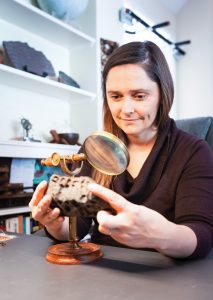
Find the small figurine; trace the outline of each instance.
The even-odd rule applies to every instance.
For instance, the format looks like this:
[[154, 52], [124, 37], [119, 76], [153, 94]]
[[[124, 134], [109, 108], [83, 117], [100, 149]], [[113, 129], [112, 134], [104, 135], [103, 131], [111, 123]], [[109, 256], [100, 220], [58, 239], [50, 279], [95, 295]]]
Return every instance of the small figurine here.
[[31, 123], [28, 119], [23, 118], [21, 119], [21, 123], [23, 130], [23, 140], [26, 141], [37, 142], [41, 142], [40, 140], [36, 140], [32, 137], [29, 136], [29, 132], [32, 128], [32, 124]]

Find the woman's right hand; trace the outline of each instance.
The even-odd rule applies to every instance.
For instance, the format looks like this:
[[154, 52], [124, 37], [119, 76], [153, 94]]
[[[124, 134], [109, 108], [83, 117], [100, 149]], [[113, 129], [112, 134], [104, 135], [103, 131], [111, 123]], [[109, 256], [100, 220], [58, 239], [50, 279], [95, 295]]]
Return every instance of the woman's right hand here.
[[32, 214], [32, 218], [38, 221], [47, 228], [48, 232], [51, 234], [60, 230], [64, 221], [64, 217], [60, 217], [60, 209], [58, 208], [51, 209], [50, 206], [52, 199], [50, 195], [45, 195], [45, 192], [47, 188], [47, 183], [46, 181], [42, 181], [37, 187], [29, 204], [29, 207]]

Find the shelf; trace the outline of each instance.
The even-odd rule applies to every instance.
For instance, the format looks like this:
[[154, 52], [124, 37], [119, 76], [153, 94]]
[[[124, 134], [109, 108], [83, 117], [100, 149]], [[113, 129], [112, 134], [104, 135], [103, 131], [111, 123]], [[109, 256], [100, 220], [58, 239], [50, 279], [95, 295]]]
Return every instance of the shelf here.
[[80, 101], [83, 99], [93, 99], [97, 96], [95, 94], [81, 89], [77, 88], [55, 81], [45, 78], [23, 71], [1, 64], [0, 65], [0, 73], [1, 83], [6, 85], [15, 87], [31, 91], [52, 97], [60, 98], [61, 100]]
[[[92, 44], [96, 41], [94, 38], [86, 34], [62, 21], [52, 16], [38, 8], [32, 5], [27, 3], [20, 0], [0, 0], [0, 18], [5, 20], [18, 26], [24, 28], [29, 31], [53, 42], [56, 42], [63, 46], [68, 47], [78, 47], [85, 44]], [[57, 37], [57, 40], [54, 38]]]
[[29, 213], [30, 211], [29, 207], [27, 206], [22, 206], [18, 207], [4, 208], [2, 208], [0, 210], [0, 216], [14, 215], [16, 214]]
[[22, 193], [14, 193], [9, 195], [1, 194], [0, 195], [0, 200], [13, 199], [23, 199], [27, 198], [32, 197], [33, 193], [27, 192], [23, 192], [22, 190]]
[[39, 158], [37, 159], [49, 157], [54, 152], [58, 152], [63, 155], [77, 153], [79, 149], [79, 146], [65, 145], [58, 144], [44, 143], [31, 142], [23, 141], [12, 141], [14, 140], [8, 141], [0, 140], [0, 157], [26, 158]]

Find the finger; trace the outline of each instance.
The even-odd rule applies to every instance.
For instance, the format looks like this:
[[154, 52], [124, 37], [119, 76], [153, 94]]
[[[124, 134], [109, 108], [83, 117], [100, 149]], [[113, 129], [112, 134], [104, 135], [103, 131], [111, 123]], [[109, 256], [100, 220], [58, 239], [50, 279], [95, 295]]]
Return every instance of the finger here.
[[50, 211], [50, 206], [49, 208], [51, 201], [51, 196], [49, 195], [45, 195], [47, 196], [44, 196], [37, 206], [35, 206], [32, 210], [32, 214], [33, 218], [35, 218], [37, 220], [41, 219], [42, 217]]
[[29, 204], [30, 207], [35, 206], [39, 205], [38, 204], [41, 200], [42, 199], [47, 188], [47, 183], [46, 181], [42, 181], [37, 187]]
[[100, 225], [104, 227], [109, 229], [110, 228], [114, 228], [118, 226], [119, 224], [116, 223], [116, 219], [115, 216], [111, 215], [109, 212], [105, 211], [99, 211], [97, 214], [97, 220]]
[[[55, 208], [49, 212], [50, 217], [53, 219], [55, 219], [59, 217], [60, 213], [60, 209], [59, 208]], [[62, 218], [63, 220], [63, 217]]]
[[119, 233], [129, 226], [129, 223], [126, 223], [126, 217], [123, 215], [126, 213], [122, 213], [115, 215], [117, 216], [112, 215], [105, 211], [99, 211], [97, 215], [97, 220], [99, 224], [99, 227], [105, 231], [110, 232], [115, 232]]
[[60, 210], [57, 208], [55, 208], [49, 212], [47, 212], [44, 216], [42, 220], [43, 224], [48, 225], [54, 222], [56, 225], [56, 223], [60, 223], [63, 222], [64, 218], [58, 215], [60, 215]]
[[109, 203], [111, 207], [115, 209], [117, 212], [121, 212], [122, 211], [127, 210], [130, 204], [128, 201], [118, 194], [111, 190], [100, 185], [91, 183], [93, 184], [88, 184], [88, 188], [92, 193], [101, 198], [105, 201]]
[[40, 210], [46, 213], [48, 211], [50, 211], [50, 204], [52, 200], [51, 196], [49, 195], [45, 195], [42, 199], [38, 204], [37, 206], [38, 210]]
[[112, 232], [110, 228], [107, 228], [101, 225], [99, 225], [98, 228], [99, 232], [101, 232], [103, 234], [108, 235], [112, 235]]
[[112, 223], [109, 220], [111, 215], [112, 218], [112, 216], [109, 212], [105, 211], [99, 211], [97, 215], [97, 220], [99, 224], [98, 229], [100, 232], [106, 235], [111, 235], [112, 229], [110, 224]]
[[43, 224], [46, 228], [48, 232], [52, 230], [51, 229], [57, 228], [58, 226], [60, 227], [64, 221], [65, 219], [65, 218], [61, 216], [55, 219], [45, 223], [46, 224]]

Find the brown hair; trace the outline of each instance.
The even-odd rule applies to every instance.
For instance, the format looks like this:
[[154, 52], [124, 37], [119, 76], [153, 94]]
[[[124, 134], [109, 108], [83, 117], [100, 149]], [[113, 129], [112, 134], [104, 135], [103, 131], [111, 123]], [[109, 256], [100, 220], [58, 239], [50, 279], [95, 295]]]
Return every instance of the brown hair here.
[[[127, 64], [138, 64], [145, 70], [149, 78], [158, 85], [160, 92], [160, 103], [155, 123], [158, 129], [162, 129], [165, 125], [169, 117], [169, 112], [173, 103], [174, 89], [172, 77], [166, 60], [163, 53], [157, 45], [149, 41], [142, 42], [132, 42], [122, 45], [113, 52], [107, 61], [104, 68], [102, 76], [102, 85], [104, 102], [103, 103], [103, 120], [104, 130], [105, 130], [115, 135], [119, 138], [127, 145], [127, 138], [125, 134], [116, 124], [113, 119], [108, 105], [106, 93], [106, 82], [109, 71], [116, 66]], [[108, 187], [109, 187], [112, 179], [112, 177], [107, 175], [102, 174], [94, 169], [93, 177], [97, 182]]]

